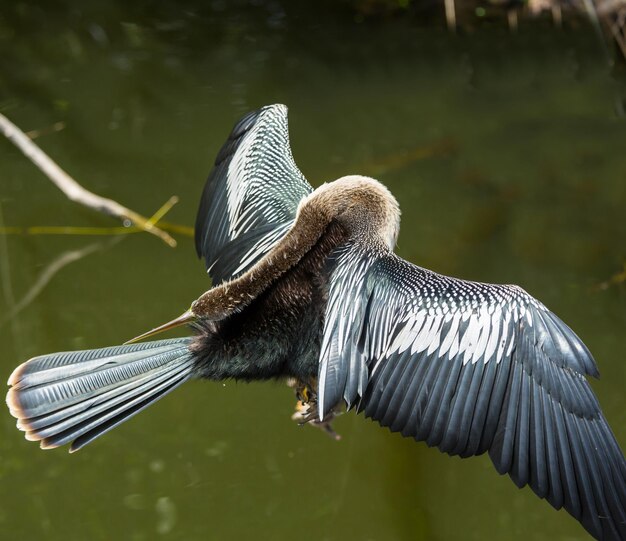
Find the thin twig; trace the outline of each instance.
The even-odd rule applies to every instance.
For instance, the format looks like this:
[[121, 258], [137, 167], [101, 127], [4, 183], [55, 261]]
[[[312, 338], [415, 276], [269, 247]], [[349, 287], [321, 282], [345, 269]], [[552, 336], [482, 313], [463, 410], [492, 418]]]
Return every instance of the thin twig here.
[[18, 302], [12, 306], [8, 313], [0, 321], [0, 326], [12, 319], [32, 302], [43, 290], [50, 281], [61, 269], [67, 265], [101, 249], [103, 247], [101, 243], [93, 243], [79, 250], [68, 251], [63, 253], [46, 266], [35, 282], [29, 289], [25, 296]]
[[[29, 226], [25, 227], [15, 226], [0, 226], [0, 236], [7, 235], [65, 235], [88, 236], [108, 236], [134, 234], [144, 232], [145, 231], [134, 226], [126, 227], [122, 226], [112, 227], [87, 227], [65, 226]], [[160, 221], [159, 226], [162, 230], [190, 237], [194, 237], [194, 230], [192, 227]]]
[[63, 130], [66, 127], [65, 122], [59, 121], [50, 126], [25, 132], [25, 134], [29, 139], [33, 140], [44, 135], [45, 135]]
[[91, 208], [118, 218], [125, 222], [128, 221], [145, 231], [157, 236], [172, 247], [176, 246], [176, 241], [167, 233], [157, 227], [145, 217], [125, 207], [113, 200], [99, 196], [87, 190], [62, 169], [32, 141], [28, 137], [25, 133], [3, 115], [0, 113], [0, 129], [5, 136], [22, 151], [25, 156], [34, 164], [71, 200]]
[[[91, 236], [101, 236], [124, 235], [137, 233], [146, 231], [135, 226], [101, 227], [52, 226], [30, 226], [26, 227], [10, 226], [0, 226], [0, 235], [68, 235]], [[194, 237], [194, 228], [191, 227], [160, 221], [178, 201], [178, 197], [173, 196], [147, 220], [150, 223], [155, 224], [159, 223], [159, 227], [163, 230], [169, 231], [185, 235], [185, 236]]]

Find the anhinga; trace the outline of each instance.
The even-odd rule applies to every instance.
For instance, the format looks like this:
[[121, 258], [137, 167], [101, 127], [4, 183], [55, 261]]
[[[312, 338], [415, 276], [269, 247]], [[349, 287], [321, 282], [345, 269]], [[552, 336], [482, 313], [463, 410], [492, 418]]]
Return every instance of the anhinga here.
[[182, 316], [138, 338], [143, 338], [179, 324], [190, 323], [194, 336], [84, 351], [58, 353], [36, 357], [18, 367], [9, 378], [8, 406], [27, 438], [49, 448], [72, 442], [71, 451], [77, 450], [188, 380], [193, 378], [252, 380], [295, 377], [309, 406], [309, 421], [325, 422], [341, 404], [361, 411], [384, 426], [463, 458], [488, 452], [499, 474], [508, 473], [518, 487], [526, 485], [556, 508], [564, 507], [598, 540], [626, 539], [626, 461], [585, 377], [599, 375], [591, 354], [574, 332], [542, 304], [517, 286], [484, 284], [447, 277], [409, 263], [393, 253], [399, 227], [400, 208], [391, 193], [376, 180], [361, 176], [347, 176], [313, 190], [295, 165], [289, 148], [286, 106], [267, 106], [242, 118], [219, 153], [203, 193], [196, 222], [196, 249], [206, 262], [214, 286], [198, 298]]

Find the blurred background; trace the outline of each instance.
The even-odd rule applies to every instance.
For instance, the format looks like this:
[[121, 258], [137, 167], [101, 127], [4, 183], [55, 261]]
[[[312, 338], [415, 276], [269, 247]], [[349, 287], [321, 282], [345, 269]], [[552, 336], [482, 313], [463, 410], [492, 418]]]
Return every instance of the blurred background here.
[[[292, 147], [296, 161], [313, 186], [349, 173], [372, 175], [387, 184], [404, 211], [398, 254], [439, 272], [482, 281], [520, 284], [568, 322], [593, 351], [603, 376], [592, 384], [622, 447], [626, 447], [626, 76], [623, 35], [624, 1], [465, 2], [446, 0], [263, 1], [0, 1], [0, 112], [17, 124], [82, 185], [150, 217], [174, 194], [180, 201], [163, 219], [183, 227], [171, 232], [179, 243], [174, 250], [148, 233], [111, 235], [120, 222], [71, 202], [5, 138], [0, 139], [0, 372], [3, 379], [24, 359], [47, 352], [118, 344], [177, 315], [210, 284], [189, 237], [202, 187], [215, 156], [236, 120], [248, 111], [276, 101], [289, 105]], [[576, 521], [495, 473], [487, 456], [464, 461], [401, 438], [352, 413], [339, 418], [340, 443], [291, 421], [294, 393], [282, 383], [251, 384], [192, 382], [74, 456], [60, 450], [44, 452], [22, 438], [7, 410], [0, 417], [0, 530], [12, 539], [169, 540], [275, 539], [362, 540], [572, 540], [588, 538]], [[54, 234], [53, 227], [92, 228], [92, 235]]]

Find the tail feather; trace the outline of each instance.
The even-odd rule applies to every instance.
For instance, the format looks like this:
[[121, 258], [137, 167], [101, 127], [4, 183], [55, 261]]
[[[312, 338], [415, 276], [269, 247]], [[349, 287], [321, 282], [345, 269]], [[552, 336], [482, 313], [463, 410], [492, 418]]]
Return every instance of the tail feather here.
[[189, 379], [189, 367], [173, 378], [137, 396], [109, 409], [102, 413], [88, 419], [60, 433], [41, 439], [41, 448], [46, 449], [58, 447], [73, 441], [71, 452], [79, 449], [97, 437], [107, 432], [141, 411], [151, 404]]
[[172, 340], [143, 343], [104, 349], [57, 353], [34, 358], [18, 367], [9, 378], [9, 383], [12, 387], [7, 396], [7, 403], [15, 416], [31, 418], [39, 416], [47, 412], [69, 406], [81, 401], [90, 396], [95, 396], [131, 379], [140, 377], [149, 371], [158, 371], [171, 360], [179, 357], [182, 351], [187, 352], [186, 338], [184, 344], [179, 340]]
[[150, 374], [138, 381], [132, 381], [95, 398], [89, 399], [75, 405], [32, 420], [27, 420], [21, 423], [26, 430], [26, 439], [35, 440], [45, 439], [60, 433], [100, 414], [107, 415], [109, 410], [115, 406], [120, 405], [124, 406], [130, 399], [144, 396], [147, 392], [156, 394], [162, 386], [170, 386], [173, 382], [178, 380], [181, 372], [186, 373], [187, 365], [183, 364], [178, 364], [155, 377]]
[[155, 376], [149, 373], [139, 379], [130, 381], [103, 393], [84, 400], [76, 404], [35, 417], [18, 420], [19, 428], [27, 432], [35, 431], [43, 435], [47, 427], [54, 426], [67, 428], [76, 424], [78, 419], [90, 417], [99, 412], [139, 394], [172, 376], [179, 368], [178, 364]]
[[18, 420], [17, 427], [26, 432], [26, 439], [41, 442], [41, 448], [52, 448], [74, 441], [70, 451], [75, 451], [137, 413], [193, 376], [194, 362], [188, 348], [190, 338], [143, 343], [92, 350], [52, 354], [34, 358], [17, 368], [9, 379], [10, 389], [7, 395], [7, 403], [11, 412]]
[[[110, 418], [105, 422], [86, 432], [74, 440], [70, 448], [70, 453], [77, 451], [98, 437], [111, 430], [120, 424], [138, 413], [173, 390], [181, 384], [191, 378], [188, 374], [187, 376], [179, 380], [173, 385], [162, 389], [140, 402], [136, 403], [120, 413]], [[42, 448], [46, 449], [55, 447], [61, 445], [60, 443], [47, 447], [48, 443], [45, 439], [42, 443]], [[119, 407], [118, 411], [122, 410]]]
[[172, 349], [188, 342], [189, 338], [153, 341], [88, 350], [61, 352], [35, 357], [17, 367], [9, 377], [8, 384], [16, 388], [31, 387], [36, 385], [95, 370], [99, 366], [113, 362], [118, 363], [129, 362], [134, 359], [146, 357], [146, 353], [150, 351], [154, 354]]

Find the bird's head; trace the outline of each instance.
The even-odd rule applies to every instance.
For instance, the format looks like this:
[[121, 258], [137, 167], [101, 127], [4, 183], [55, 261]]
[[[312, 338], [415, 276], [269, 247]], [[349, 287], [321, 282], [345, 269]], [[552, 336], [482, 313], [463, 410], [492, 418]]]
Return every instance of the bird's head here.
[[349, 232], [356, 235], [364, 233], [370, 242], [373, 237], [379, 237], [391, 250], [395, 245], [399, 231], [400, 211], [397, 201], [388, 189], [380, 182], [372, 178], [359, 175], [348, 175], [321, 186], [300, 204], [301, 211], [306, 206], [317, 208], [328, 214], [328, 218], [336, 220], [344, 225]]

